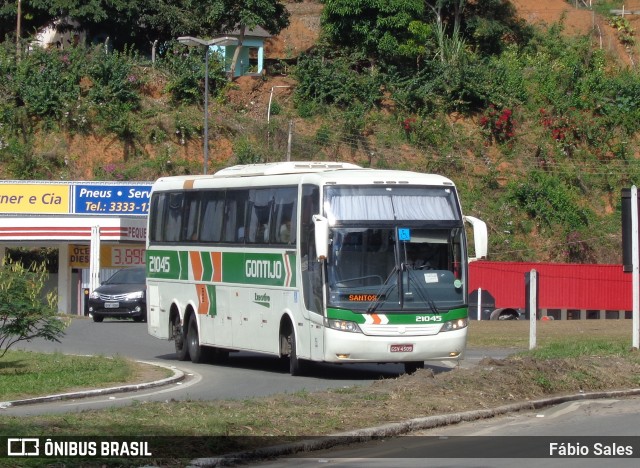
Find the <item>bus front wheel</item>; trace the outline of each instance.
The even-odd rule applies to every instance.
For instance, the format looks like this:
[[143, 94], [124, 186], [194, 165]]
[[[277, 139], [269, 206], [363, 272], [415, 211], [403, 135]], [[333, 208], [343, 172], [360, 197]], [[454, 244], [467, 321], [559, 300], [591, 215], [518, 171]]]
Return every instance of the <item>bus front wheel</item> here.
[[192, 317], [189, 321], [187, 337], [187, 342], [188, 350], [192, 363], [198, 363], [202, 362], [204, 354], [200, 345], [196, 319]]
[[293, 376], [298, 376], [303, 375], [305, 370], [304, 361], [299, 358], [297, 354], [296, 345], [296, 341], [295, 336], [292, 332], [288, 337], [290, 346], [289, 360], [290, 374]]
[[173, 327], [172, 332], [175, 345], [176, 356], [179, 361], [185, 361], [189, 359], [189, 354], [179, 315], [176, 315], [174, 319], [172, 327]]

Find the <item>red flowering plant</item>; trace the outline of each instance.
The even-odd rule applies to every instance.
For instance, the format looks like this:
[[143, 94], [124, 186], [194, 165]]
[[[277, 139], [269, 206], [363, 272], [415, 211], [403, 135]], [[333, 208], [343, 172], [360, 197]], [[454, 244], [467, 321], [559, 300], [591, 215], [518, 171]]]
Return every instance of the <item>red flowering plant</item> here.
[[488, 143], [494, 142], [499, 143], [507, 143], [512, 141], [515, 136], [515, 129], [516, 123], [513, 117], [513, 111], [507, 107], [499, 111], [492, 103], [479, 120], [479, 123], [485, 133]]
[[550, 112], [543, 108], [540, 111], [540, 121], [543, 127], [549, 131], [551, 138], [559, 144], [565, 153], [569, 153], [577, 140], [579, 139], [580, 133], [577, 126], [573, 123], [571, 119], [565, 116], [555, 116]]
[[406, 136], [408, 140], [409, 139], [410, 139], [412, 133], [415, 131], [416, 127], [417, 119], [414, 117], [406, 117], [402, 122], [402, 126]]

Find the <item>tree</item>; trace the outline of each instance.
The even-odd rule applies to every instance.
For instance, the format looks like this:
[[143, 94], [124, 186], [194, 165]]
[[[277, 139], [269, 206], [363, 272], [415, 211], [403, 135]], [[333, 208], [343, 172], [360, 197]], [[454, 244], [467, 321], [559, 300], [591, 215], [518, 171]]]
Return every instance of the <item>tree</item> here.
[[231, 65], [231, 77], [234, 76], [237, 61], [242, 48], [246, 31], [260, 26], [272, 35], [276, 35], [289, 25], [289, 12], [280, 0], [215, 0], [209, 10], [208, 22], [217, 25], [220, 33], [229, 33], [239, 28], [239, 39]]
[[41, 296], [44, 283], [47, 273], [43, 265], [29, 269], [25, 268], [19, 263], [12, 263], [5, 258], [0, 266], [0, 358], [4, 356], [10, 347], [19, 341], [27, 341], [37, 338], [43, 338], [49, 341], [57, 341], [64, 334], [65, 324], [57, 315], [57, 310], [55, 306], [55, 293], [49, 293], [44, 300]]
[[372, 61], [383, 60], [389, 63], [398, 63], [399, 59], [408, 58], [419, 64], [423, 57], [438, 56], [441, 62], [448, 62], [460, 55], [466, 45], [483, 53], [498, 53], [509, 44], [515, 42], [524, 43], [531, 34], [524, 21], [517, 17], [515, 7], [507, 0], [487, 0], [471, 2], [464, 0], [326, 0], [322, 16], [323, 33], [331, 44], [357, 50], [366, 54]]
[[[237, 52], [239, 54], [245, 30], [261, 26], [271, 34], [276, 35], [289, 24], [289, 13], [281, 0], [182, 0], [178, 3], [174, 0], [30, 0], [22, 3], [23, 29], [25, 35], [32, 35], [40, 28], [48, 24], [55, 18], [68, 18], [81, 24], [90, 37], [108, 37], [111, 44], [117, 49], [133, 45], [141, 49], [156, 41], [167, 41], [183, 35], [210, 37], [219, 33], [226, 33], [240, 29], [240, 41]], [[13, 1], [0, 4], [0, 37], [15, 34], [17, 2]]]
[[326, 0], [322, 16], [323, 31], [332, 44], [354, 48], [364, 53], [371, 59], [383, 58], [392, 59], [400, 51], [407, 50], [406, 43], [412, 41], [413, 35], [410, 30], [411, 23], [424, 18], [425, 8], [425, 0]]

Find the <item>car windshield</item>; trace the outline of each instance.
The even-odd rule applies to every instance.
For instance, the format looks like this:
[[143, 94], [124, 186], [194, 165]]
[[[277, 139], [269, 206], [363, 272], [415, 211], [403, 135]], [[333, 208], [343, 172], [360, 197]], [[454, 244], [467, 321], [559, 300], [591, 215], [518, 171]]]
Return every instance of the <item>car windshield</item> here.
[[120, 270], [110, 277], [104, 284], [141, 284], [145, 283], [145, 270], [136, 268], [134, 269], [126, 269]]

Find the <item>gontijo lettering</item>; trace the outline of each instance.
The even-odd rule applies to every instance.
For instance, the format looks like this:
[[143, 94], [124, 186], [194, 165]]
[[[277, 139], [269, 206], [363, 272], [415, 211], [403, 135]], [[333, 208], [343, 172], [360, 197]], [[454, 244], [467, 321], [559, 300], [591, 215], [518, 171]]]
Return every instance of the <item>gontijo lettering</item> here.
[[274, 278], [278, 279], [282, 278], [283, 270], [283, 266], [281, 261], [257, 260], [247, 260], [245, 264], [245, 273], [247, 278]]

